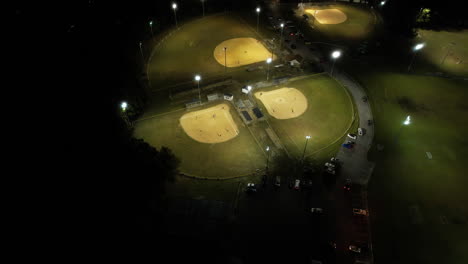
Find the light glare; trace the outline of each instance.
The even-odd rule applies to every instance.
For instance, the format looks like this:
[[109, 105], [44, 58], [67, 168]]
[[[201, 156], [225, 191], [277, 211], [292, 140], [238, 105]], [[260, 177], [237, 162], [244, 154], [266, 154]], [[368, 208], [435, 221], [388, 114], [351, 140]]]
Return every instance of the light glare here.
[[409, 125], [411, 122], [410, 116], [407, 116], [406, 120], [404, 121], [404, 125]]
[[201, 76], [200, 75], [196, 75], [195, 78], [196, 81], [200, 81], [201, 80]]
[[332, 53], [332, 57], [335, 59], [339, 58], [341, 56], [341, 52], [339, 51], [335, 51]]
[[176, 9], [177, 8], [177, 4], [175, 3], [173, 3], [172, 6], [173, 9]]
[[424, 43], [420, 43], [418, 44], [414, 47], [415, 52], [416, 51], [421, 49], [426, 45]]
[[269, 63], [273, 62], [272, 61], [272, 58], [267, 58], [266, 62]]

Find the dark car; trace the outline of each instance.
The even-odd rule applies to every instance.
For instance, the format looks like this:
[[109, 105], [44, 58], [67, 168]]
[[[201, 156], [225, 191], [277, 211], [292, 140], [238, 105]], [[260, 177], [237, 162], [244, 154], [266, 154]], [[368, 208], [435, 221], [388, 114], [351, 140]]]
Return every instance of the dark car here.
[[368, 126], [372, 125], [372, 120], [368, 120]]
[[363, 102], [367, 102], [367, 98], [368, 100], [367, 96], [363, 96], [362, 98]]
[[254, 183], [248, 183], [247, 186], [246, 192], [250, 194], [251, 193], [256, 193], [257, 191], [257, 189]]
[[291, 49], [296, 49], [297, 48], [295, 44], [291, 44], [290, 48], [291, 46]]
[[291, 41], [290, 39], [285, 39], [284, 41], [287, 43]]

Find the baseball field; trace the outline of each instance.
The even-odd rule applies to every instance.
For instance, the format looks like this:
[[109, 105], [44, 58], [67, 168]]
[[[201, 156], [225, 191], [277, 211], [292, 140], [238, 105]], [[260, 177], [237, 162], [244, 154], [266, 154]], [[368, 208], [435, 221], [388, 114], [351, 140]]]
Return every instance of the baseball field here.
[[204, 79], [224, 74], [226, 63], [230, 74], [237, 72], [244, 73], [242, 66], [265, 61], [269, 57], [277, 58], [260, 40], [260, 38], [252, 28], [240, 18], [231, 14], [217, 14], [192, 21], [183, 25], [179, 29], [168, 36], [156, 46], [151, 57], [148, 61], [147, 72], [152, 89], [158, 89], [192, 81], [195, 74], [201, 74]]
[[372, 10], [344, 4], [328, 4], [324, 5], [314, 5], [306, 6], [302, 9], [297, 9], [296, 14], [301, 16], [305, 14], [309, 17], [308, 23], [313, 28], [329, 38], [335, 40], [339, 39], [360, 40], [369, 36], [373, 31], [377, 22]]
[[302, 155], [307, 135], [311, 138], [306, 150], [305, 157], [317, 155], [328, 148], [335, 148], [334, 144], [345, 136], [347, 132], [355, 120], [355, 114], [351, 97], [341, 85], [327, 75], [321, 74], [291, 81], [284, 86], [277, 86], [260, 89], [255, 92], [255, 97], [259, 100], [270, 117], [268, 121], [286, 148], [288, 152], [297, 157]]

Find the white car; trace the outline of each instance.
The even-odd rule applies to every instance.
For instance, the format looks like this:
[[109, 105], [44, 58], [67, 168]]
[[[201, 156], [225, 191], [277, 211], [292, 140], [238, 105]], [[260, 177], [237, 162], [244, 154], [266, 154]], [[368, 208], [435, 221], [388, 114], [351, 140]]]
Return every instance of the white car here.
[[356, 139], [358, 137], [354, 134], [347, 134], [348, 137], [352, 139]]
[[300, 188], [300, 180], [298, 179], [295, 180], [294, 189], [299, 190]]
[[357, 253], [361, 253], [361, 248], [357, 246], [353, 245], [350, 245], [349, 248], [349, 250]]
[[364, 216], [368, 214], [367, 210], [361, 209], [353, 208], [353, 214], [356, 215], [364, 215]]
[[359, 136], [363, 136], [365, 134], [365, 130], [362, 128], [358, 128], [358, 134]]
[[330, 167], [327, 167], [326, 172], [331, 173], [329, 174], [335, 175], [335, 169]]
[[327, 162], [326, 164], [325, 162], [325, 166], [331, 168], [335, 168], [335, 164]]
[[311, 208], [311, 212], [313, 213], [317, 213], [321, 214], [323, 211], [323, 209], [321, 208]]

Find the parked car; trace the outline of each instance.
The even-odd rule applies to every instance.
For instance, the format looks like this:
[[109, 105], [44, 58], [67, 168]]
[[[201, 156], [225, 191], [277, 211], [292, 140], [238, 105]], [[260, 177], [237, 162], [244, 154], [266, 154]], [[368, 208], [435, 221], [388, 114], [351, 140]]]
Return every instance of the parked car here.
[[323, 209], [321, 208], [311, 208], [311, 212], [314, 213], [319, 214], [323, 213]]
[[247, 183], [247, 187], [246, 192], [249, 193], [256, 193], [257, 191], [257, 189], [254, 183]]
[[357, 138], [356, 134], [348, 134], [347, 136], [350, 138], [355, 140]]
[[291, 46], [291, 49], [296, 49], [297, 46], [295, 44], [291, 44], [290, 48]]
[[365, 133], [365, 129], [361, 128], [358, 128], [358, 134], [359, 136], [363, 136]]
[[330, 162], [326, 162], [325, 165], [326, 167], [335, 168], [335, 164], [334, 164]]
[[368, 214], [367, 210], [355, 208], [353, 208], [353, 214], [356, 215], [364, 215], [364, 216]]
[[335, 175], [336, 173], [335, 169], [330, 167], [326, 167], [326, 172], [330, 174]]
[[310, 45], [313, 43], [309, 40], [304, 40], [304, 44], [306, 45]]
[[281, 177], [277, 176], [276, 175], [275, 186], [280, 187], [280, 178]]
[[368, 126], [372, 125], [373, 121], [372, 123], [372, 120], [368, 120]]
[[298, 179], [296, 179], [294, 184], [294, 188], [295, 190], [299, 190], [300, 188], [300, 180]]
[[350, 245], [349, 248], [350, 251], [358, 253], [361, 253], [361, 248], [355, 245]]
[[347, 191], [350, 191], [351, 190], [351, 186], [352, 184], [351, 179], [347, 178], [349, 179], [346, 179], [343, 189]]
[[363, 102], [367, 102], [367, 98], [368, 100], [367, 96], [363, 96], [362, 98]]

